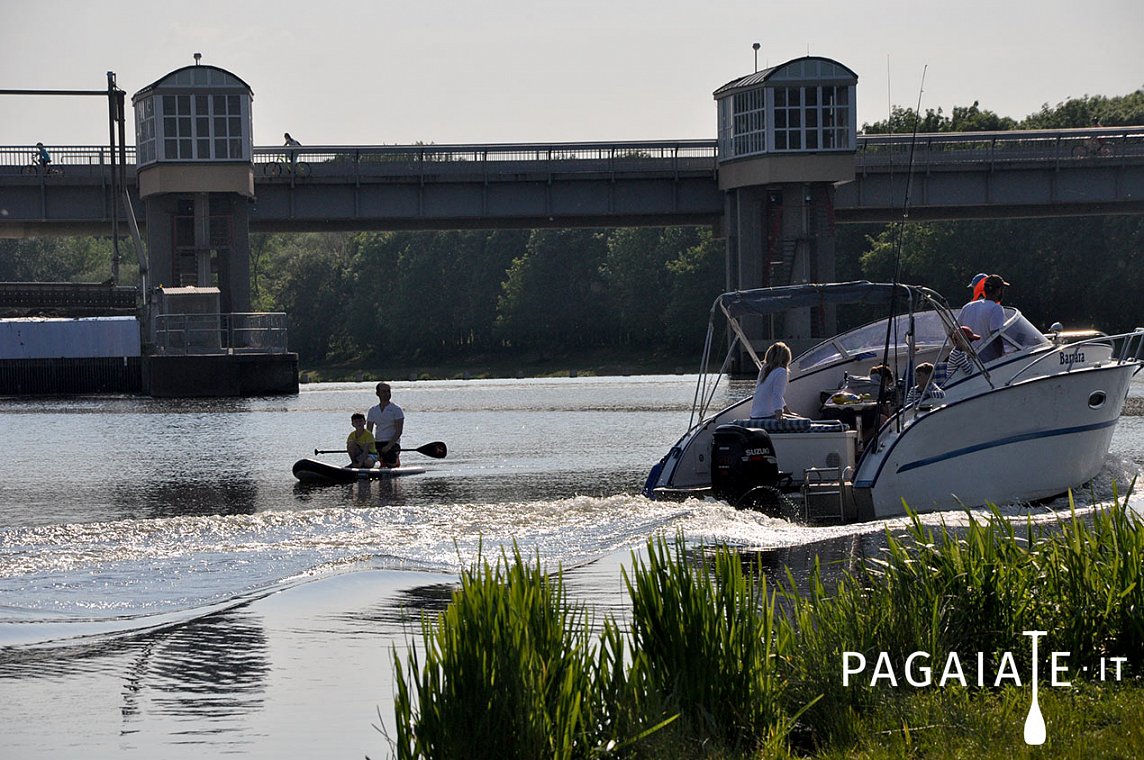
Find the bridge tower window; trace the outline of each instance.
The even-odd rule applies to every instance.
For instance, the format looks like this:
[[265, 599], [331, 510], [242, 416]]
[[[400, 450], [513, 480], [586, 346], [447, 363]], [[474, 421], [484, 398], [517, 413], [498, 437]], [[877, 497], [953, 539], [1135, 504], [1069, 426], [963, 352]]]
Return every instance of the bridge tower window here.
[[133, 99], [136, 111], [136, 138], [140, 166], [167, 161], [183, 163], [216, 161], [245, 162], [251, 160], [252, 146], [251, 111], [252, 95], [248, 86], [233, 74], [214, 67], [195, 65], [175, 71], [136, 94]]
[[191, 99], [189, 95], [167, 95], [162, 97], [164, 145], [164, 157], [169, 160], [190, 160], [194, 158], [192, 147], [192, 126]]
[[715, 91], [719, 122], [719, 160], [723, 161], [755, 156], [796, 153], [851, 152], [856, 149], [856, 126], [853, 105], [857, 75], [837, 62], [822, 58], [808, 57], [791, 61], [732, 81]]
[[766, 145], [766, 122], [765, 91], [761, 88], [735, 94], [733, 100], [733, 130], [734, 152], [738, 155], [764, 152]]
[[156, 138], [154, 104], [154, 98], [147, 98], [139, 103], [136, 109], [136, 126], [137, 158], [138, 164], [144, 164], [152, 162], [156, 159]]

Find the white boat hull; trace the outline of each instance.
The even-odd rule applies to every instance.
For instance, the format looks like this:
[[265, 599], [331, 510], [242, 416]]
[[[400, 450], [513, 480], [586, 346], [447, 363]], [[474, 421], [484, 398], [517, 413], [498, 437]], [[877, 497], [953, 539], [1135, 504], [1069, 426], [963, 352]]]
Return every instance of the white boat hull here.
[[[842, 503], [838, 519], [876, 519], [917, 512], [1040, 500], [1083, 486], [1101, 471], [1133, 376], [1144, 367], [1144, 327], [1123, 334], [1042, 332], [1013, 307], [1005, 307], [1005, 325], [987, 338], [965, 342], [964, 330], [940, 297], [923, 287], [858, 282], [792, 286], [726, 293], [717, 299], [711, 315], [723, 314], [737, 337], [728, 351], [750, 343], [738, 320], [827, 303], [872, 303], [907, 288], [909, 312], [847, 331], [820, 343], [793, 360], [784, 399], [793, 410], [812, 420], [839, 416], [858, 431], [858, 447], [848, 449], [841, 434], [789, 436], [791, 424], [749, 419], [750, 399], [741, 400], [693, 426], [650, 472], [644, 491], [650, 496], [690, 495], [712, 485], [711, 451], [716, 429], [726, 423], [768, 430], [780, 476], [747, 470], [720, 469], [720, 493], [731, 502], [760, 488], [800, 489], [805, 517], [812, 518], [812, 503], [825, 494]], [[925, 362], [935, 363], [934, 382], [940, 393], [919, 405], [900, 406], [916, 367]], [[864, 375], [879, 356], [897, 379], [897, 393], [884, 394]], [[702, 375], [696, 392], [698, 414], [704, 414], [715, 387]], [[874, 436], [870, 428], [885, 412], [893, 415]], [[973, 341], [1001, 352], [982, 363], [982, 347]], [[954, 361], [952, 351], [955, 341], [969, 361]], [[747, 463], [752, 449], [744, 449], [739, 460]], [[828, 427], [807, 425], [822, 434]]]
[[876, 451], [862, 459], [854, 479], [856, 497], [867, 489], [875, 518], [904, 514], [903, 498], [914, 512], [1049, 498], [1086, 483], [1100, 472], [1135, 368], [1131, 365], [1110, 365], [1030, 379], [946, 404], [910, 419], [899, 434], [891, 431], [883, 435]]

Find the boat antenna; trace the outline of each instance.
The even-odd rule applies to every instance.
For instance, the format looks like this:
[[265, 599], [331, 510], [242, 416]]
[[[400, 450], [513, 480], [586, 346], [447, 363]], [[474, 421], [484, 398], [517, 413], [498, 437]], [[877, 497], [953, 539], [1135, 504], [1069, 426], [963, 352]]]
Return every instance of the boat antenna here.
[[[920, 120], [920, 111], [927, 65], [923, 69], [917, 103], [915, 108], [909, 155], [907, 166], [902, 219], [898, 224], [892, 279], [893, 286], [890, 297], [890, 306], [883, 352], [882, 365], [889, 368], [889, 349], [892, 337], [897, 347], [897, 323], [896, 316], [898, 288], [901, 278], [905, 228], [909, 218], [914, 161]], [[887, 388], [885, 383], [879, 382], [879, 407], [886, 401]], [[912, 312], [913, 304], [907, 304], [907, 308]], [[895, 390], [897, 372], [895, 368]], [[912, 355], [907, 363], [912, 363]], [[898, 354], [895, 350], [895, 361]]]

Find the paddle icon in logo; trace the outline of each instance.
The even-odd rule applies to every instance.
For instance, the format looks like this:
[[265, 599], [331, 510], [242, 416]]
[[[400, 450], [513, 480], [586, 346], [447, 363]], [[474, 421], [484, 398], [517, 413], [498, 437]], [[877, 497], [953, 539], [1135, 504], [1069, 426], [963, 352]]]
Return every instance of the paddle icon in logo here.
[[1043, 745], [1047, 738], [1046, 725], [1038, 704], [1038, 640], [1040, 636], [1047, 635], [1047, 631], [1023, 631], [1024, 635], [1030, 636], [1032, 640], [1032, 670], [1031, 675], [1032, 697], [1031, 706], [1024, 725], [1024, 740], [1027, 745]]

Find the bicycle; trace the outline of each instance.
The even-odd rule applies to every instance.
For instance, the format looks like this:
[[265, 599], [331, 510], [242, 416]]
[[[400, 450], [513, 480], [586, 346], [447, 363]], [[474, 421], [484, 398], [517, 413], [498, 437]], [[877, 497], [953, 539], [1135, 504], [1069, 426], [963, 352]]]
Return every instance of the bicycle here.
[[29, 163], [22, 168], [22, 174], [30, 176], [39, 174], [50, 175], [61, 175], [65, 172], [62, 168], [51, 163], [42, 163], [38, 157], [32, 159]]
[[274, 161], [264, 165], [263, 171], [266, 177], [277, 177], [292, 174], [297, 177], [302, 178], [309, 177], [311, 173], [311, 168], [309, 164], [303, 161], [291, 162], [284, 162]]
[[1074, 158], [1083, 158], [1092, 156], [1109, 157], [1113, 155], [1113, 148], [1104, 138], [1092, 137], [1087, 139], [1073, 148], [1072, 154]]

